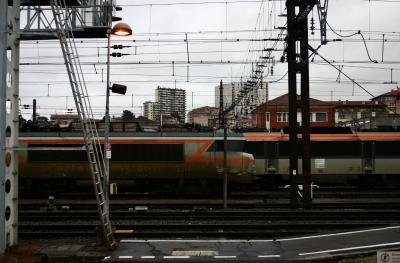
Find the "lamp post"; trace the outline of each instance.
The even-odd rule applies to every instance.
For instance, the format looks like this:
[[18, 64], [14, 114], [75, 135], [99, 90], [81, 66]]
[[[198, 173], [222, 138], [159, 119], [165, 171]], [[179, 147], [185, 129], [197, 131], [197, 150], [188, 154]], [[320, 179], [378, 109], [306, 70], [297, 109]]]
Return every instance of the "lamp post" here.
[[[128, 24], [120, 22], [116, 24], [113, 28], [108, 30], [107, 35], [108, 40], [107, 49], [107, 71], [106, 78], [107, 82], [106, 87], [106, 104], [105, 115], [104, 138], [104, 154], [105, 158], [104, 163], [104, 173], [103, 190], [105, 198], [105, 212], [108, 216], [109, 212], [109, 167], [109, 159], [111, 159], [111, 146], [109, 142], [110, 119], [109, 112], [109, 105], [110, 89], [112, 89], [110, 86], [110, 59], [111, 39], [111, 35], [120, 36], [128, 36], [132, 35], [132, 30]], [[113, 87], [114, 89], [114, 85], [118, 85], [114, 83]], [[123, 86], [122, 84], [118, 86]], [[126, 92], [126, 86], [125, 89]]]

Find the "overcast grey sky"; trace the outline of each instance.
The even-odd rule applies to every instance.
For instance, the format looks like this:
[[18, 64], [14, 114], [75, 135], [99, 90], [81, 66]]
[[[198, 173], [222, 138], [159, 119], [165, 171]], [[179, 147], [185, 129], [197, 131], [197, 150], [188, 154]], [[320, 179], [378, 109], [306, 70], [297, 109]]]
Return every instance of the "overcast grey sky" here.
[[[225, 3], [157, 5], [159, 3], [197, 3], [201, 0], [118, 0], [117, 4], [123, 6], [123, 11], [117, 14], [133, 28], [134, 34], [127, 38], [112, 38], [113, 44], [123, 44], [132, 47], [114, 51], [129, 54], [120, 58], [111, 58], [111, 81], [128, 84], [128, 91], [126, 96], [115, 95], [111, 96], [111, 112], [117, 116], [125, 109], [131, 110], [137, 115], [141, 114], [143, 101], [154, 100], [154, 91], [157, 86], [172, 87], [181, 88], [187, 90], [187, 110], [205, 105], [214, 106], [214, 87], [218, 85], [220, 79], [226, 82], [245, 80], [251, 75], [251, 64], [235, 64], [234, 62], [258, 62], [261, 53], [255, 51], [271, 47], [274, 42], [254, 41], [248, 39], [276, 38], [279, 32], [276, 28], [286, 23], [286, 18], [277, 16], [285, 11], [284, 1], [253, 1], [245, 3], [239, 1], [229, 0]], [[375, 96], [397, 87], [396, 83], [384, 84], [391, 81], [391, 71], [393, 82], [397, 82], [400, 75], [400, 29], [399, 2], [386, 2], [359, 0], [329, 0], [328, 21], [333, 28], [346, 35], [361, 30], [365, 38], [371, 58], [379, 63], [370, 63], [360, 34], [340, 42], [330, 42], [319, 50], [321, 55], [344, 66], [343, 70], [358, 81]], [[21, 63], [29, 62], [34, 63], [59, 62], [59, 65], [50, 66], [38, 65], [21, 66], [21, 104], [32, 104], [32, 99], [36, 98], [42, 114], [64, 113], [66, 108], [74, 108], [73, 101], [59, 50], [59, 43], [55, 41], [29, 42], [21, 44]], [[78, 44], [82, 62], [90, 64], [83, 66], [94, 111], [98, 117], [103, 116], [105, 99], [106, 39], [85, 39]], [[371, 96], [349, 83], [342, 75], [340, 83], [336, 81], [339, 72], [326, 64], [317, 56], [310, 66], [311, 96], [317, 99], [368, 100]], [[283, 51], [274, 52], [277, 62], [274, 68], [274, 75], [266, 77], [265, 81], [273, 81], [281, 78], [287, 70], [287, 64], [278, 62]], [[285, 77], [281, 82], [269, 83], [270, 100], [287, 92], [287, 82]], [[317, 30], [314, 35], [310, 35], [310, 43], [315, 47], [319, 46], [318, 15], [314, 9], [314, 16]], [[187, 32], [190, 62], [187, 75], [187, 48], [185, 40]], [[195, 61], [207, 62], [211, 61], [224, 63], [209, 65], [197, 65]], [[384, 58], [382, 63], [382, 43], [383, 33], [388, 40], [384, 46]], [[328, 30], [328, 39], [336, 39], [340, 38]], [[30, 115], [30, 110], [23, 110], [24, 116]], [[282, 49], [282, 41], [276, 48]], [[152, 62], [147, 65], [137, 63]], [[172, 61], [176, 62], [173, 68]]]

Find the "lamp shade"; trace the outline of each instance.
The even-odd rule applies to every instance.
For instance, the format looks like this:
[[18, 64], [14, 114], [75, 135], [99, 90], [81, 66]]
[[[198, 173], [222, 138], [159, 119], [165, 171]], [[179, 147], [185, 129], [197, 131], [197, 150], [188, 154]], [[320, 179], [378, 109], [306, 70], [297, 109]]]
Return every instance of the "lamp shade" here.
[[111, 90], [113, 93], [122, 94], [120, 95], [125, 95], [127, 90], [127, 86], [126, 85], [118, 84], [114, 83], [111, 88]]
[[132, 31], [131, 27], [127, 24], [122, 22], [115, 24], [111, 31], [111, 34], [117, 36], [128, 36], [132, 35]]

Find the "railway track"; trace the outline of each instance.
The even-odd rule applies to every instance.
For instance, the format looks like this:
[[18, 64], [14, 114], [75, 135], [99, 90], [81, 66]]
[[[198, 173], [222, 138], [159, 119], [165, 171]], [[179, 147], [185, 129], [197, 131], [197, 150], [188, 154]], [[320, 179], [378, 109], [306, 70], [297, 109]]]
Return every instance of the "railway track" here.
[[[360, 189], [356, 187], [322, 187], [314, 190], [314, 198], [318, 199], [331, 198], [400, 198], [400, 191], [397, 189]], [[125, 192], [110, 196], [115, 200], [137, 199], [135, 200], [146, 199], [212, 199], [221, 198], [222, 193], [187, 194], [179, 193], [166, 193], [162, 194], [158, 193], [151, 193]], [[289, 194], [289, 189], [283, 187], [276, 189], [267, 191], [263, 190], [241, 191], [231, 191], [228, 197], [234, 200], [259, 199], [279, 199], [288, 198]], [[82, 191], [76, 192], [72, 191], [62, 192], [56, 192], [50, 195], [60, 198], [68, 199], [72, 200], [76, 199], [80, 200], [85, 199], [93, 199], [93, 192], [91, 188], [86, 191]], [[49, 196], [36, 191], [37, 192], [25, 192], [20, 195], [24, 199], [41, 199]]]
[[[241, 210], [221, 211], [153, 211], [144, 212], [112, 211], [111, 216], [117, 237], [145, 238], [271, 238], [292, 236], [304, 234], [319, 233], [333, 231], [339, 231], [400, 224], [400, 212], [393, 210], [332, 210], [326, 209], [322, 210], [292, 211], [288, 210], [282, 211], [273, 210], [267, 211], [245, 211]], [[22, 238], [54, 237], [91, 236], [96, 236], [97, 218], [96, 211], [20, 211], [20, 220], [19, 231]]]
[[[271, 238], [330, 232], [400, 224], [400, 192], [395, 190], [356, 190], [352, 188], [324, 188], [314, 193], [314, 197], [312, 210], [289, 210], [288, 189], [280, 189], [273, 191], [243, 192], [230, 193], [229, 201], [229, 210], [221, 210], [222, 201], [219, 195], [206, 195], [174, 196], [168, 195], [131, 193], [112, 196], [110, 202], [111, 218], [118, 237], [145, 238]], [[92, 192], [84, 194], [71, 193], [58, 195], [51, 199], [39, 195], [27, 196], [19, 201], [19, 230], [21, 238], [28, 239], [42, 237], [48, 238], [69, 237], [95, 237], [98, 223], [98, 217]], [[135, 209], [140, 206], [148, 209], [144, 211]]]
[[[203, 209], [218, 209], [222, 207], [223, 203], [221, 198], [215, 199], [203, 198], [199, 199], [155, 198], [125, 199], [116, 199], [112, 198], [110, 201], [110, 206], [114, 211], [121, 210], [131, 210], [138, 206], [147, 206], [153, 209], [178, 209], [182, 210]], [[400, 198], [386, 198], [373, 197], [369, 198], [314, 198], [312, 207], [315, 209], [323, 209], [327, 208], [334, 209], [379, 209], [383, 208], [388, 209], [396, 209], [400, 208]], [[20, 210], [60, 210], [63, 208], [77, 210], [91, 210], [95, 205], [95, 200], [91, 199], [62, 199], [57, 198], [53, 199], [21, 199], [19, 203]], [[288, 199], [261, 199], [257, 198], [251, 199], [238, 199], [228, 198], [228, 204], [230, 208], [243, 209], [283, 209], [288, 208], [290, 204]]]
[[[294, 219], [299, 220], [336, 220], [339, 218], [342, 220], [356, 219], [395, 220], [400, 221], [400, 211], [392, 210], [340, 210], [328, 210], [300, 210], [299, 211], [285, 210], [280, 211], [276, 210], [246, 211], [238, 211], [234, 210], [228, 211], [158, 211], [136, 212], [132, 211], [111, 211], [111, 216], [113, 220], [148, 220], [152, 218], [162, 221], [165, 220], [225, 220], [229, 221], [238, 220], [288, 220], [290, 221]], [[55, 220], [72, 220], [76, 219], [85, 220], [97, 220], [98, 216], [97, 211], [93, 210], [89, 211], [20, 211], [19, 215], [19, 219], [23, 221], [36, 220], [44, 221]]]

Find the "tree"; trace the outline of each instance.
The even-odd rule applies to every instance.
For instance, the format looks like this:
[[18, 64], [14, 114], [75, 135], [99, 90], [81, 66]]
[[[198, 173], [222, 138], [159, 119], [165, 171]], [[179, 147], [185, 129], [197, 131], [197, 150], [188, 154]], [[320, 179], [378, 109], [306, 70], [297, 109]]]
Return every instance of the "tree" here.
[[125, 121], [133, 120], [135, 117], [134, 113], [132, 113], [132, 112], [128, 110], [124, 110], [121, 116], [122, 120]]

